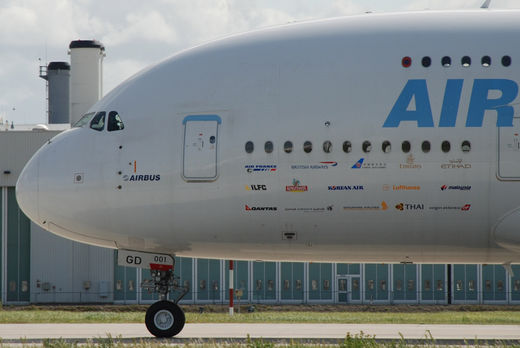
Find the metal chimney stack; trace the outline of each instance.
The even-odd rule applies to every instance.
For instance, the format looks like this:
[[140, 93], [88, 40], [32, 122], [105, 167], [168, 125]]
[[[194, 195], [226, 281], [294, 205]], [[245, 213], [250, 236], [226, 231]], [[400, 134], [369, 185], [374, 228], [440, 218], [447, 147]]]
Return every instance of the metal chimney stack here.
[[70, 107], [70, 65], [66, 62], [51, 62], [47, 67], [43, 66], [40, 69], [40, 77], [47, 80], [48, 102], [48, 123], [50, 124], [69, 123]]
[[102, 64], [105, 53], [105, 47], [99, 41], [91, 40], [77, 40], [71, 42], [69, 46], [71, 59], [71, 103], [70, 124], [75, 124], [88, 109], [102, 97], [102, 77], [103, 73]]

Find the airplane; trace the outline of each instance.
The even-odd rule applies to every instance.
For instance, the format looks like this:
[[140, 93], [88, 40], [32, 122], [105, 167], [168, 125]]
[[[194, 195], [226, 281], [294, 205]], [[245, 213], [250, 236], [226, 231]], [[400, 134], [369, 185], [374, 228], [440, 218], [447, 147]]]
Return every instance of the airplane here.
[[159, 293], [161, 299], [148, 309], [145, 323], [152, 334], [161, 337], [175, 336], [183, 329], [185, 318], [177, 299], [167, 300], [169, 291], [175, 288], [172, 256], [252, 260], [390, 263], [479, 263], [508, 265], [520, 262], [520, 118], [518, 93], [520, 53], [520, 11], [481, 10], [470, 11], [369, 14], [289, 24], [228, 37], [183, 51], [129, 78], [99, 101], [70, 129], [49, 140], [27, 163], [15, 187], [20, 207], [32, 221], [51, 232], [76, 241], [117, 249], [120, 265], [150, 268], [154, 279], [148, 288]]

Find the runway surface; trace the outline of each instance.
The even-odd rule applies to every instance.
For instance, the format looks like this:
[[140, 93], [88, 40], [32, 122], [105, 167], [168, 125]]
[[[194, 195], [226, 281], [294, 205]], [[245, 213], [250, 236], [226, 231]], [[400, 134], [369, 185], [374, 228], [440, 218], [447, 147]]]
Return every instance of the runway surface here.
[[[333, 340], [343, 340], [348, 333], [355, 335], [361, 332], [381, 340], [394, 339], [400, 339], [401, 335], [408, 340], [429, 339], [430, 335], [436, 340], [450, 342], [460, 342], [477, 340], [495, 340], [520, 342], [520, 325], [430, 325], [408, 324], [187, 324], [182, 332], [174, 339], [180, 342], [196, 340], [220, 340], [224, 339], [239, 340], [245, 340], [248, 334], [253, 338], [276, 339], [293, 339], [306, 341]], [[22, 338], [30, 342], [38, 341], [45, 338], [56, 339], [60, 338], [79, 340], [112, 337], [120, 337], [126, 340], [138, 338], [152, 339], [144, 324], [0, 324], [0, 336], [3, 342], [20, 342]]]

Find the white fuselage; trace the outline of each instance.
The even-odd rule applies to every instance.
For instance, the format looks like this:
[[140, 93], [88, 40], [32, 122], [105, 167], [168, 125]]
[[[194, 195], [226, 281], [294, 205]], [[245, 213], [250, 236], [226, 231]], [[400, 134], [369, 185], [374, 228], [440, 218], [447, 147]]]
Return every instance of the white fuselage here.
[[[520, 222], [520, 161], [518, 109], [520, 74], [520, 11], [487, 11], [366, 15], [296, 24], [235, 36], [181, 52], [124, 82], [90, 109], [94, 112], [118, 111], [125, 129], [113, 131], [91, 129], [89, 123], [56, 136], [33, 157], [20, 177], [17, 187], [20, 206], [33, 221], [50, 231], [69, 238], [108, 247], [169, 253], [182, 256], [261, 260], [334, 261], [355, 262], [464, 262], [487, 263], [520, 262]], [[452, 58], [449, 68], [440, 63], [444, 56]], [[293, 143], [292, 153], [283, 150], [287, 140]], [[429, 68], [421, 64], [423, 56], [432, 59]], [[312, 142], [312, 152], [304, 152], [304, 142]], [[246, 153], [246, 142], [254, 143], [254, 151]], [[351, 142], [351, 152], [344, 152], [343, 142]], [[323, 151], [326, 140], [333, 144], [330, 152]], [[422, 150], [424, 140], [431, 144], [429, 153]], [[469, 67], [460, 63], [464, 56], [471, 58]], [[267, 154], [264, 147], [269, 140], [274, 150]], [[382, 151], [384, 141], [391, 143], [391, 151]], [[450, 143], [450, 151], [440, 149], [444, 140]], [[503, 56], [511, 57], [511, 65], [502, 65]], [[410, 142], [410, 152], [403, 151], [402, 142]], [[370, 142], [370, 153], [362, 150], [365, 141]], [[463, 141], [470, 143], [470, 151], [462, 151]], [[411, 57], [411, 66], [405, 67], [404, 57]], [[491, 58], [491, 65], [482, 64], [485, 56]]]

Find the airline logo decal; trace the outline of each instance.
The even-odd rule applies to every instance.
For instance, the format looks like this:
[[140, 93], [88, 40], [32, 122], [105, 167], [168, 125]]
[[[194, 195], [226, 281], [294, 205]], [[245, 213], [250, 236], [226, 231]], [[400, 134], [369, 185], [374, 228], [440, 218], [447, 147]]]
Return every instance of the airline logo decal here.
[[319, 164], [299, 164], [291, 165], [291, 169], [328, 169], [332, 167], [337, 167], [338, 163], [334, 161], [321, 161], [323, 162], [319, 162]]
[[353, 186], [337, 186], [333, 185], [335, 186], [328, 186], [328, 191], [362, 191], [364, 190], [364, 186], [363, 185]]
[[[465, 127], [482, 127], [484, 116], [487, 110], [493, 111], [497, 118], [496, 127], [513, 127], [514, 107], [511, 105], [518, 95], [518, 85], [515, 81], [507, 79], [475, 79], [472, 86], [471, 95], [465, 121]], [[427, 83], [426, 79], [412, 79], [407, 81], [386, 119], [383, 125], [384, 128], [399, 127], [402, 122], [414, 122], [419, 127], [435, 127]], [[464, 79], [447, 79], [439, 117], [437, 127], [456, 127], [457, 117], [464, 84]]]
[[246, 190], [251, 191], [267, 191], [267, 185], [246, 185], [245, 188]]
[[395, 207], [397, 210], [401, 211], [405, 211], [411, 210], [415, 211], [420, 210], [424, 210], [424, 204], [416, 203], [398, 203]]
[[382, 168], [386, 168], [386, 163], [380, 162], [364, 162], [364, 158], [360, 158], [351, 168], [354, 169], [358, 169], [363, 168], [363, 169]]
[[304, 192], [308, 191], [308, 186], [304, 185], [300, 185], [300, 181], [296, 179], [293, 179], [293, 181], [292, 185], [288, 186], [286, 186], [286, 192]]
[[245, 168], [247, 173], [260, 172], [274, 172], [277, 170], [277, 166], [275, 165], [246, 165]]
[[160, 181], [160, 176], [159, 174], [141, 175], [134, 174], [130, 175], [123, 175], [123, 181], [137, 181], [141, 182], [146, 181], [144, 182], [156, 181]]
[[463, 162], [463, 159], [457, 159], [453, 160], [449, 160], [449, 162], [447, 163], [442, 163], [441, 166], [442, 169], [469, 169], [472, 167], [471, 164]]
[[[421, 186], [417, 185], [392, 185], [392, 187], [391, 187], [393, 191], [417, 191], [421, 190]], [[390, 189], [390, 185], [383, 185], [383, 190], [385, 191], [389, 191]]]
[[440, 189], [442, 190], [440, 191], [444, 191], [448, 190], [449, 191], [454, 190], [463, 191], [467, 191], [471, 190], [471, 186], [469, 185], [442, 185]]
[[382, 201], [380, 205], [363, 205], [345, 206], [344, 205], [343, 210], [352, 211], [384, 211], [388, 210], [388, 206], [386, 202]]
[[409, 155], [408, 155], [406, 160], [406, 164], [400, 164], [400, 168], [403, 169], [418, 169], [422, 168], [422, 165], [420, 164], [415, 163], [415, 159], [413, 155], [411, 154]]
[[429, 207], [430, 210], [439, 211], [469, 211], [471, 208], [471, 204], [466, 204], [462, 206], [433, 206]]
[[331, 212], [334, 210], [334, 206], [332, 205], [328, 205], [330, 206], [323, 207], [303, 208], [285, 208], [285, 211], [292, 212], [314, 213], [320, 213]]
[[251, 206], [251, 207], [246, 204], [245, 207], [245, 211], [277, 211], [277, 207], [271, 206]]

